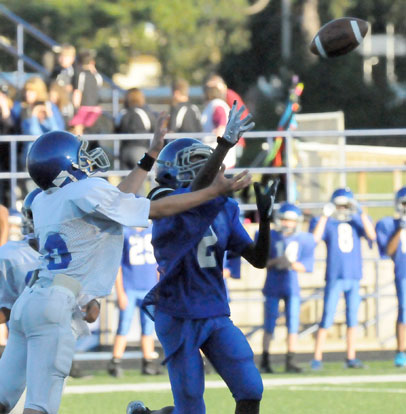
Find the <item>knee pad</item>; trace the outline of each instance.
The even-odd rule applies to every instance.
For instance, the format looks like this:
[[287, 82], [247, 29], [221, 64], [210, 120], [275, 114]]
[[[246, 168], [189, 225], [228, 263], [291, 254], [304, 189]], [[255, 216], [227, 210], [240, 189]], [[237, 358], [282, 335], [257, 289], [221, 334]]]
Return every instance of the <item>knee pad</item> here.
[[237, 402], [236, 407], [235, 414], [259, 414], [260, 402], [260, 400], [242, 400]]

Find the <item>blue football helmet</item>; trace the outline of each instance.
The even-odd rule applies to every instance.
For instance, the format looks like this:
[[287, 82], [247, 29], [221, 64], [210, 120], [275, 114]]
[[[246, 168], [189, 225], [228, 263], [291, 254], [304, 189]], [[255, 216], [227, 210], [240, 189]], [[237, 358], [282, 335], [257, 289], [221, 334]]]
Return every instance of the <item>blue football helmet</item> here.
[[31, 209], [32, 203], [37, 195], [43, 191], [37, 188], [27, 194], [24, 199], [21, 211], [23, 217], [22, 228], [21, 230], [23, 235], [27, 235], [34, 232], [33, 219], [32, 211]]
[[349, 221], [353, 215], [357, 212], [355, 199], [352, 191], [347, 187], [343, 188], [339, 188], [334, 191], [331, 197], [331, 202], [335, 205], [336, 209], [334, 215], [338, 220], [343, 221]]
[[402, 217], [402, 216], [406, 216], [406, 187], [402, 187], [401, 189], [396, 192], [395, 199], [395, 208], [397, 213]]
[[107, 156], [103, 149], [99, 147], [87, 152], [88, 141], [84, 139], [80, 139], [76, 136], [68, 132], [62, 131], [51, 131], [40, 136], [32, 145], [27, 157], [27, 166], [29, 174], [34, 181], [41, 189], [46, 190], [52, 187], [61, 187], [71, 182], [83, 179], [99, 171], [105, 171], [109, 168], [110, 164]]
[[175, 189], [181, 187], [187, 187], [193, 180], [196, 176], [198, 172], [213, 152], [212, 148], [195, 139], [189, 138], [181, 138], [168, 143], [160, 153], [157, 159], [156, 180], [160, 185], [169, 187]]
[[[276, 226], [277, 230], [282, 232], [285, 235], [293, 234], [297, 231], [298, 224], [302, 219], [302, 213], [300, 209], [295, 205], [291, 203], [286, 202], [282, 203], [278, 211], [276, 212], [275, 217]], [[286, 220], [291, 223], [281, 223]]]

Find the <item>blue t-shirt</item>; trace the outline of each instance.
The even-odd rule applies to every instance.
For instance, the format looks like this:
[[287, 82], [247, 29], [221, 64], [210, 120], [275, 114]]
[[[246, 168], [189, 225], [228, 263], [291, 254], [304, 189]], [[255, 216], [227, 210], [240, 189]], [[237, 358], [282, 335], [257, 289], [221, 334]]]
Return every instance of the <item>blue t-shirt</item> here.
[[[326, 280], [347, 279], [356, 279], [360, 280], [362, 277], [362, 272], [361, 237], [366, 237], [364, 227], [359, 214], [354, 214], [349, 222], [340, 221], [331, 217], [328, 218], [322, 238], [325, 242], [327, 247]], [[320, 218], [313, 218], [310, 223], [309, 231], [313, 231], [319, 219]]]
[[[380, 254], [382, 258], [387, 258], [386, 249], [389, 242], [399, 227], [399, 220], [392, 217], [384, 217], [376, 223], [377, 242]], [[395, 252], [391, 257], [394, 263], [395, 277], [397, 279], [401, 279], [406, 278], [406, 230], [402, 230], [400, 234], [399, 244]]]
[[121, 264], [122, 268], [124, 291], [134, 290], [150, 290], [157, 282], [157, 266], [151, 242], [152, 234], [152, 226], [145, 228], [124, 227], [124, 239], [123, 254]]
[[[271, 241], [269, 254], [269, 258], [272, 259], [285, 255], [291, 263], [295, 262], [299, 262], [305, 266], [306, 272], [312, 272], [314, 263], [314, 254], [315, 242], [312, 234], [304, 232], [295, 233], [286, 237], [280, 232], [271, 229]], [[300, 289], [298, 281], [298, 275], [296, 271], [291, 269], [281, 270], [274, 268], [267, 269], [267, 275], [265, 285], [263, 289], [263, 294], [268, 297], [273, 296], [282, 297], [299, 295]]]
[[[160, 274], [160, 281], [154, 291], [154, 301], [157, 309], [176, 317], [191, 319], [207, 318], [218, 316], [228, 316], [230, 313], [223, 276], [223, 263], [225, 251], [230, 250], [239, 255], [252, 240], [240, 222], [239, 217], [240, 212], [238, 205], [232, 198], [219, 197], [198, 207], [177, 215], [153, 221], [153, 235], [152, 242]], [[175, 194], [190, 190], [180, 189], [171, 194]]]

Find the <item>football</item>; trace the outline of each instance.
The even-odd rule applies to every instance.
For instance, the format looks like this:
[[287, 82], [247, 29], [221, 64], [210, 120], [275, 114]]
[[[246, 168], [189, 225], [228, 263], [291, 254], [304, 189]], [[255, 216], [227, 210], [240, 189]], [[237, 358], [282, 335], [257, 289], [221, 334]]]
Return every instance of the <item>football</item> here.
[[355, 49], [362, 41], [368, 31], [368, 22], [361, 19], [350, 17], [343, 17], [329, 22], [322, 26], [313, 39], [310, 45], [310, 49], [313, 54], [326, 58], [344, 55]]

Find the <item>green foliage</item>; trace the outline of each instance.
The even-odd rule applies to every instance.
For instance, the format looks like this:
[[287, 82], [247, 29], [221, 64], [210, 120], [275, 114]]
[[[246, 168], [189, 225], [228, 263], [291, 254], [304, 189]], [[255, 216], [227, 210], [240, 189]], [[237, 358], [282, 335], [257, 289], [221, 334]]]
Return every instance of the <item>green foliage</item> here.
[[[102, 57], [98, 62], [99, 69], [109, 74], [119, 71], [119, 65], [128, 63], [130, 57], [140, 54], [154, 54], [162, 62], [165, 76], [181, 75], [193, 80], [200, 80], [210, 69], [221, 61], [224, 53], [239, 52], [249, 47], [249, 33], [245, 26], [247, 17], [242, 11], [248, 4], [248, 0], [173, 0], [169, 2], [165, 0], [97, 0], [33, 0], [29, 2], [22, 0], [14, 0], [6, 3], [7, 7], [60, 43], [69, 42], [80, 48], [85, 47], [95, 48]], [[32, 57], [38, 61], [42, 59], [34, 49]], [[11, 31], [8, 36], [13, 39]]]

